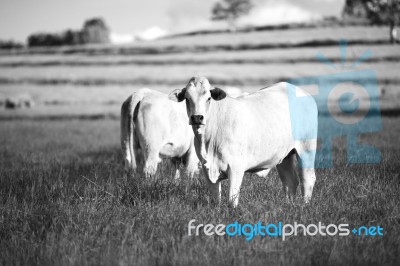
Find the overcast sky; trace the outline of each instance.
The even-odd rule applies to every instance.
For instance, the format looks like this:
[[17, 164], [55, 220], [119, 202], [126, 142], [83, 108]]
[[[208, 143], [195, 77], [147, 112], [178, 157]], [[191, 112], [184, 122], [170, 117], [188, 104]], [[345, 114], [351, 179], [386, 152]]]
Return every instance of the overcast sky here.
[[[209, 21], [211, 6], [218, 0], [90, 0], [0, 0], [0, 39], [12, 39], [23, 42], [29, 34], [37, 32], [58, 32], [68, 28], [80, 29], [85, 19], [96, 17], [103, 17], [113, 33], [122, 34], [136, 34], [154, 26], [158, 27], [169, 32], [175, 32], [193, 30], [200, 28], [212, 27], [214, 25]], [[255, 7], [250, 15], [242, 19], [241, 23], [260, 24], [272, 24], [288, 22], [304, 21], [324, 16], [339, 16], [344, 0], [253, 0]]]

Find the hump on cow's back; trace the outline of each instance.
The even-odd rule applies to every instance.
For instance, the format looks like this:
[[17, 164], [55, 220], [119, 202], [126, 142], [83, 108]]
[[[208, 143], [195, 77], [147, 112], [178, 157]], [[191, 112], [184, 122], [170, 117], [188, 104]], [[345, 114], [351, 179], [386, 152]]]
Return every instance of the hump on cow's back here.
[[273, 84], [263, 88], [262, 88], [257, 92], [272, 91], [280, 91], [285, 90], [285, 92], [289, 83], [285, 82], [279, 82], [274, 84]]

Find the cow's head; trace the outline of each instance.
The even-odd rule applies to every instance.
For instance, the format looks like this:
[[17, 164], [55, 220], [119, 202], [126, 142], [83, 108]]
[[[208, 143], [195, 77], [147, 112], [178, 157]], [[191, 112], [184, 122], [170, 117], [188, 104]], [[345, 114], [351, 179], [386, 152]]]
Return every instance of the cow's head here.
[[206, 119], [212, 100], [218, 101], [223, 99], [226, 97], [226, 93], [221, 89], [212, 87], [209, 82], [207, 78], [203, 77], [192, 77], [189, 82], [185, 88], [176, 90], [169, 94], [169, 99], [180, 102], [186, 99], [186, 104], [187, 112], [189, 119], [189, 125], [191, 125], [199, 127], [206, 124]]

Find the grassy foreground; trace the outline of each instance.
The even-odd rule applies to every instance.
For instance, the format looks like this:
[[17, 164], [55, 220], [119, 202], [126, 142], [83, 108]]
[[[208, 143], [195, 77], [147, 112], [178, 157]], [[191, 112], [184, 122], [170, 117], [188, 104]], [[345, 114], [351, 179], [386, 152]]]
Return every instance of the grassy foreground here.
[[[334, 148], [335, 167], [331, 169], [317, 170], [317, 180], [312, 204], [303, 206], [299, 195], [294, 205], [286, 203], [281, 192], [281, 184], [274, 170], [267, 179], [250, 176], [245, 178], [238, 209], [231, 209], [225, 203], [215, 207], [208, 199], [201, 178], [193, 180], [174, 180], [165, 170], [154, 180], [144, 180], [138, 177], [128, 178], [122, 171], [118, 140], [119, 132], [117, 120], [13, 121], [0, 121], [0, 264], [20, 264], [137, 265], [256, 265], [279, 264], [298, 265], [337, 264], [358, 265], [377, 264], [396, 265], [400, 256], [400, 179], [399, 175], [400, 161], [398, 134], [400, 127], [399, 118], [384, 118], [384, 131], [377, 135], [361, 138], [379, 147], [382, 151], [383, 159], [381, 165], [346, 165], [344, 139], [336, 139]], [[274, 223], [281, 221], [288, 223], [348, 223], [352, 226], [369, 225], [381, 225], [384, 229], [384, 237], [357, 237], [353, 235], [345, 237], [298, 236], [283, 240], [276, 238], [258, 236], [247, 242], [243, 237], [187, 236], [187, 224], [192, 219], [196, 219], [196, 223], [230, 223], [235, 221], [253, 223], [260, 221]]]

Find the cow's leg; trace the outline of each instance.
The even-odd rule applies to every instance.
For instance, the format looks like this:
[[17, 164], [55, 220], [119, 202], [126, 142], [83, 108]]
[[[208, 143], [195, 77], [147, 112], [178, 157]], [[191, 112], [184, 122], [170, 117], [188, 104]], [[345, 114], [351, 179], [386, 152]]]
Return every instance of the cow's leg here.
[[164, 159], [165, 164], [166, 162], [167, 172], [170, 177], [172, 173], [173, 177], [174, 175], [174, 179], [179, 179], [181, 175], [180, 174], [180, 159], [178, 158], [171, 158], [169, 159]]
[[153, 177], [154, 177], [155, 173], [156, 173], [159, 162], [161, 162], [161, 160], [159, 156], [159, 151], [154, 150], [150, 150], [146, 153], [145, 158], [144, 167], [143, 172], [146, 178]]
[[142, 149], [138, 148], [137, 147], [134, 151], [134, 157], [136, 164], [136, 173], [140, 176], [144, 175], [144, 156], [142, 152]]
[[237, 207], [239, 200], [239, 195], [242, 182], [244, 174], [244, 171], [234, 170], [230, 168], [229, 169], [228, 173], [229, 185], [229, 200], [233, 207]]
[[293, 200], [294, 195], [295, 195], [298, 184], [299, 183], [297, 174], [296, 173], [295, 156], [297, 155], [293, 152], [292, 152], [283, 159], [283, 160], [280, 164], [276, 166], [278, 173], [279, 176], [282, 182], [283, 188], [285, 195], [289, 200]]
[[199, 167], [199, 162], [194, 150], [190, 149], [186, 155], [185, 160], [185, 171], [190, 178], [193, 178], [194, 174], [198, 171]]
[[300, 178], [302, 181], [302, 190], [304, 198], [305, 203], [307, 203], [311, 200], [313, 189], [316, 179], [315, 172], [314, 168], [300, 168], [299, 173]]
[[178, 164], [175, 162], [173, 162], [173, 166], [172, 170], [173, 168], [174, 179], [176, 180], [181, 178], [180, 164]]
[[181, 169], [182, 171], [181, 163], [182, 165], [182, 159], [180, 158], [175, 158], [173, 159], [172, 160], [173, 165], [172, 167], [174, 175], [174, 178], [177, 179], [181, 178], [182, 176]]
[[133, 159], [132, 161], [130, 150], [126, 145], [125, 147], [123, 147], [124, 164], [124, 168], [126, 172], [128, 172], [132, 170], [136, 170], [136, 161]]
[[302, 183], [302, 192], [305, 202], [307, 203], [311, 200], [314, 185], [316, 180], [315, 171], [314, 165], [317, 145], [317, 140], [309, 140], [311, 141], [304, 142], [301, 148], [297, 152], [298, 163], [300, 180]]
[[204, 164], [202, 168], [204, 179], [208, 188], [209, 193], [211, 197], [219, 203], [221, 199], [221, 182], [212, 183], [209, 178], [209, 170]]
[[212, 183], [211, 181], [207, 180], [207, 184], [209, 192], [212, 198], [218, 203], [220, 203], [221, 199], [221, 182]]

